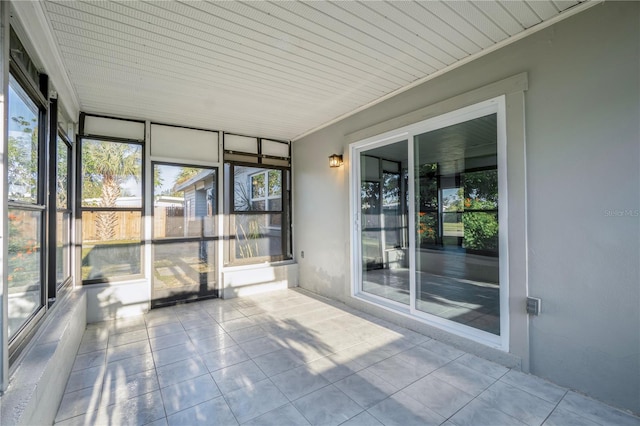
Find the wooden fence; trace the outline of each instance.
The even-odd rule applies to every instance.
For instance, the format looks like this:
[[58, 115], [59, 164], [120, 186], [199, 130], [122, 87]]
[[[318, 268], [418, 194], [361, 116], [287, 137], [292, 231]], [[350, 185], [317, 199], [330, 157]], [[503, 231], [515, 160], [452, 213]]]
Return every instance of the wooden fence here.
[[136, 211], [126, 211], [104, 212], [84, 211], [82, 214], [82, 236], [84, 241], [98, 241], [98, 219], [99, 215], [104, 215], [113, 214], [115, 219], [113, 227], [115, 234], [111, 240], [140, 240], [142, 237], [142, 228], [141, 213]]
[[162, 206], [158, 207], [154, 207], [154, 223], [153, 238], [178, 237], [184, 236], [184, 208], [179, 206], [171, 206], [167, 207]]
[[[84, 241], [98, 241], [97, 219], [100, 214], [104, 214], [113, 213], [115, 218], [115, 234], [112, 240], [137, 240], [142, 237], [141, 230], [142, 225], [140, 212], [122, 211], [116, 212], [83, 212], [82, 218], [83, 238]], [[184, 236], [184, 209], [181, 207], [155, 207], [154, 210], [153, 238], [176, 237], [180, 237]]]

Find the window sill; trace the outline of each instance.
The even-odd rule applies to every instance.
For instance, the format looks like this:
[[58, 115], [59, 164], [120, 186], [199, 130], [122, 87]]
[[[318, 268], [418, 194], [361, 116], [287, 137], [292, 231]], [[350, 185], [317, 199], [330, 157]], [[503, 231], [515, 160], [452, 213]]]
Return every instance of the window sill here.
[[298, 271], [297, 263], [293, 261], [285, 261], [270, 263], [249, 265], [241, 267], [225, 268], [222, 272], [221, 297], [227, 299], [236, 297], [287, 289], [288, 288], [297, 287]]
[[272, 262], [267, 260], [259, 263], [252, 263], [240, 264], [224, 266], [221, 270], [223, 272], [230, 272], [243, 270], [256, 269], [262, 269], [266, 267], [275, 267], [296, 264], [298, 263], [293, 259], [288, 259], [286, 260], [274, 261]]
[[77, 290], [59, 300], [47, 314], [41, 327], [21, 356], [12, 367], [8, 387], [0, 398], [0, 424], [5, 426], [39, 424], [52, 424], [58, 408], [86, 326], [86, 295], [84, 290]]

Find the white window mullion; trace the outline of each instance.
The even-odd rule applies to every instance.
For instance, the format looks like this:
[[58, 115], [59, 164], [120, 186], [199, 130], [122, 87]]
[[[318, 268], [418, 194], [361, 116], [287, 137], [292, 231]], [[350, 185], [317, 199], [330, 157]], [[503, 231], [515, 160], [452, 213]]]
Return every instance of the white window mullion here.
[[408, 249], [409, 257], [409, 266], [410, 300], [409, 305], [411, 314], [416, 312], [416, 298], [417, 294], [416, 283], [416, 227], [415, 219], [416, 215], [415, 208], [415, 170], [414, 147], [414, 138], [415, 134], [411, 133], [407, 136], [408, 144], [408, 177], [407, 188], [409, 196], [408, 210], [408, 231], [409, 245]]
[[352, 296], [360, 294], [362, 287], [361, 261], [361, 217], [360, 180], [360, 157], [358, 148], [352, 147], [350, 156], [351, 170], [351, 213], [350, 217], [351, 239], [352, 244], [351, 249], [352, 281], [351, 290]]

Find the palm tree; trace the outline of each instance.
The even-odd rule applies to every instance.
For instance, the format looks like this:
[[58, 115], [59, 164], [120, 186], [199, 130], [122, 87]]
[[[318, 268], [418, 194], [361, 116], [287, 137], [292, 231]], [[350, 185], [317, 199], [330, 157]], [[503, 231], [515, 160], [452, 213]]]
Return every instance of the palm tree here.
[[175, 179], [174, 186], [177, 186], [187, 181], [195, 176], [204, 170], [202, 168], [192, 167], [188, 167], [184, 166], [186, 167], [181, 167], [180, 171]]
[[[123, 184], [132, 179], [138, 182], [142, 163], [142, 151], [139, 145], [125, 143], [89, 140], [84, 140], [82, 149], [83, 185], [83, 205], [88, 206], [92, 204], [86, 199], [98, 198], [97, 202], [92, 205], [99, 207], [115, 207], [117, 200], [122, 194]], [[98, 213], [96, 220], [96, 232], [98, 240], [104, 241], [114, 239], [118, 217], [115, 211], [107, 211]]]

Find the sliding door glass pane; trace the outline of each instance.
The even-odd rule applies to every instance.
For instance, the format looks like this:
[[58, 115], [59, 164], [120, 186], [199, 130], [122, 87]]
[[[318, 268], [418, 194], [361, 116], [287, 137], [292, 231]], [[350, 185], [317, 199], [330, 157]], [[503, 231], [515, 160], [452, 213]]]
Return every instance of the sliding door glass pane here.
[[8, 220], [9, 235], [8, 242], [8, 260], [7, 264], [9, 336], [10, 339], [15, 333], [41, 305], [42, 261], [41, 242], [41, 229], [42, 211], [17, 209], [9, 209]]
[[399, 142], [361, 152], [360, 157], [360, 199], [362, 275], [362, 291], [404, 304], [409, 304], [409, 271], [408, 252], [406, 179], [408, 159], [407, 154], [407, 141]]
[[497, 137], [496, 113], [450, 126], [416, 136], [414, 141], [416, 210], [416, 308], [421, 311], [476, 328], [496, 335], [500, 334], [499, 287]]

